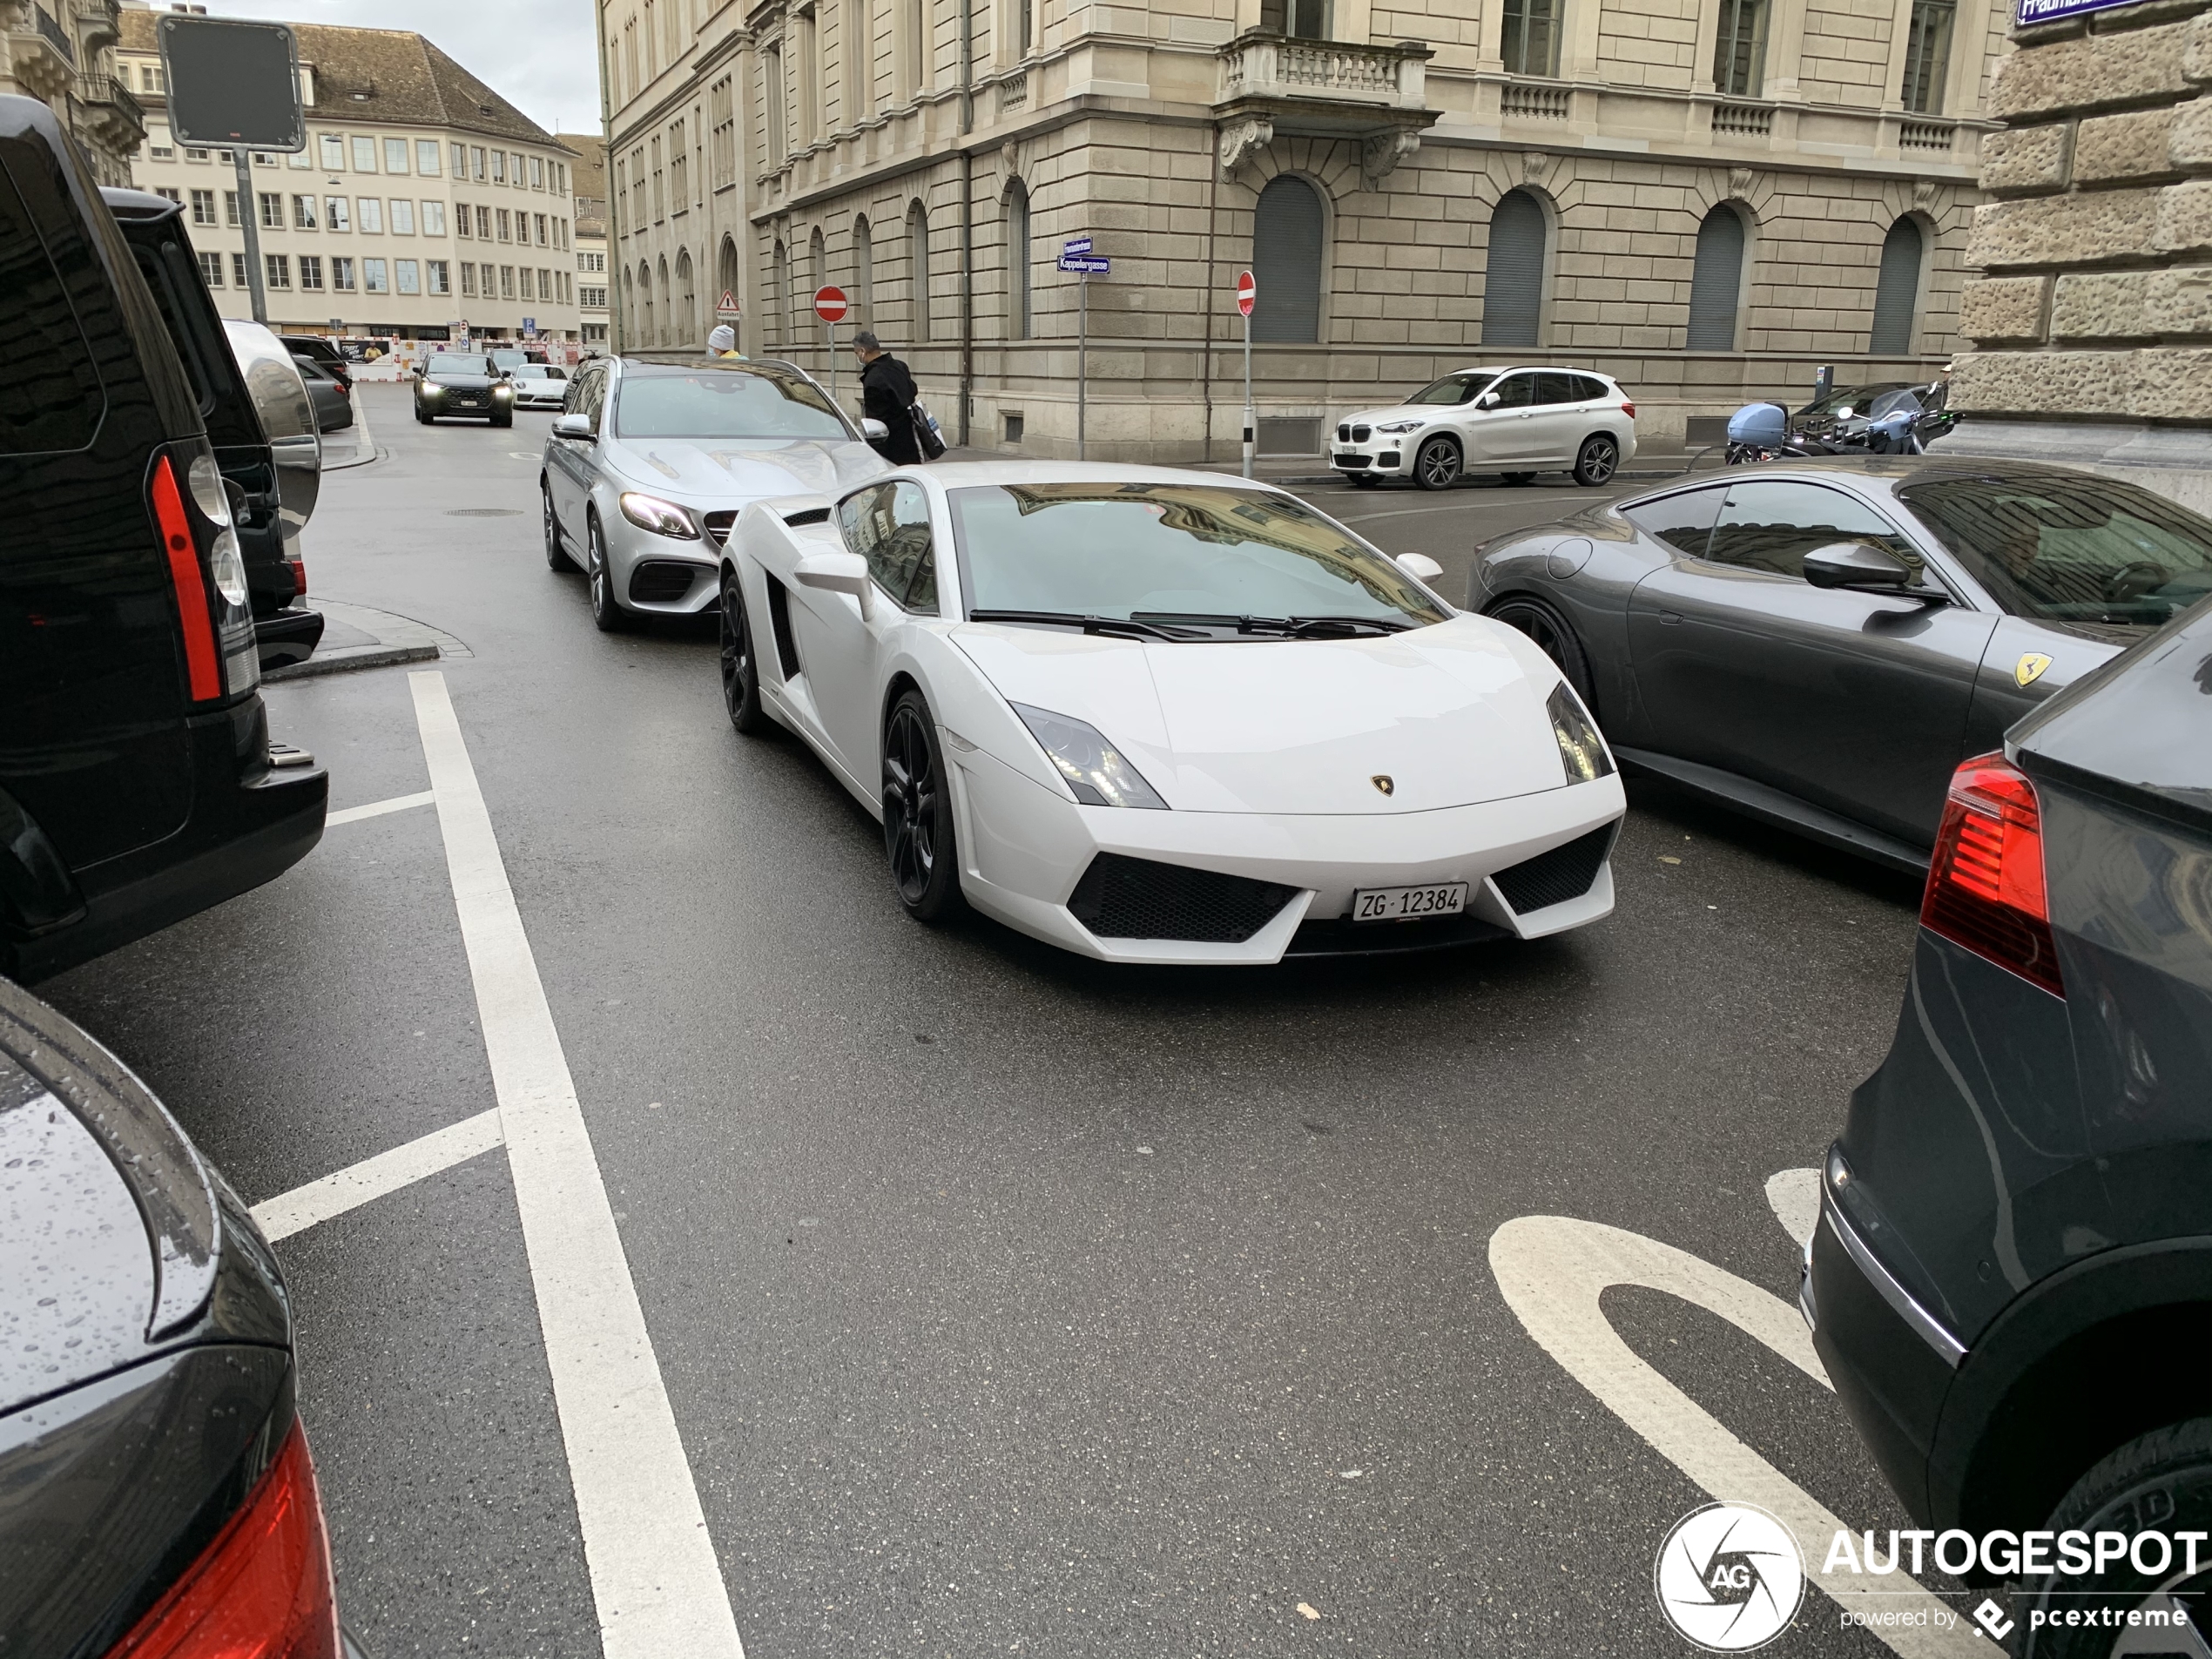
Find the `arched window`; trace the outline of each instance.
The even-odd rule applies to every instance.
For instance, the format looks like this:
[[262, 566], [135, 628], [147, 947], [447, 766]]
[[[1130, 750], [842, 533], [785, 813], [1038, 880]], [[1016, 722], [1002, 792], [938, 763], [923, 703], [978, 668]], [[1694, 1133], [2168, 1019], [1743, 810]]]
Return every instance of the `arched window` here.
[[1919, 226], [1911, 217], [1901, 217], [1892, 225], [1882, 246], [1869, 350], [1874, 354], [1903, 354], [1911, 350], [1924, 253], [1924, 239]]
[[1548, 223], [1541, 206], [1528, 191], [1515, 189], [1499, 199], [1491, 220], [1484, 287], [1482, 341], [1485, 345], [1537, 346], [1548, 262]]
[[1257, 291], [1251, 329], [1255, 341], [1311, 342], [1318, 341], [1324, 244], [1323, 202], [1314, 186], [1303, 179], [1285, 174], [1272, 179], [1261, 192], [1254, 213], [1252, 266]]
[[768, 339], [772, 347], [781, 347], [787, 329], [790, 287], [789, 253], [784, 242], [779, 239], [772, 246], [769, 301]]
[[1006, 194], [1006, 220], [1008, 293], [1007, 334], [1009, 339], [1030, 339], [1032, 331], [1029, 199], [1024, 185], [1017, 178], [1009, 184]]
[[738, 255], [733, 239], [725, 234], [721, 244], [717, 258], [717, 303], [718, 307], [721, 296], [726, 294], [735, 303], [738, 284]]
[[918, 199], [910, 206], [907, 216], [914, 340], [916, 344], [928, 341], [933, 335], [930, 300], [931, 274], [927, 212]]
[[656, 343], [665, 345], [669, 343], [675, 327], [669, 267], [664, 255], [657, 261], [657, 287], [661, 334]]
[[1698, 231], [1691, 286], [1686, 347], [1689, 350], [1730, 351], [1737, 349], [1740, 307], [1740, 288], [1746, 237], [1743, 218], [1728, 204], [1716, 205], [1705, 216]]
[[657, 343], [655, 334], [656, 316], [653, 299], [652, 275], [650, 265], [641, 262], [637, 275], [637, 285], [641, 296], [642, 307], [637, 339], [637, 348], [649, 347]]
[[688, 347], [703, 343], [698, 329], [698, 313], [693, 267], [687, 250], [679, 250], [676, 268], [678, 305], [678, 323], [679, 333], [678, 344]]
[[853, 232], [855, 325], [872, 328], [873, 317], [874, 277], [872, 231], [867, 216], [856, 216]]

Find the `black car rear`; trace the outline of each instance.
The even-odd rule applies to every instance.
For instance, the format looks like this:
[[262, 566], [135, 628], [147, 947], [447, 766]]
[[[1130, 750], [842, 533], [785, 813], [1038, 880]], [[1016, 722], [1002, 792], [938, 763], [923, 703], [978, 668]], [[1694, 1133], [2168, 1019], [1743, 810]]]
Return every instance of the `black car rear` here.
[[1933, 860], [1910, 983], [1891, 1055], [1858, 1093], [1825, 1171], [1823, 1217], [1808, 1252], [1805, 1305], [1826, 1370], [1892, 1485], [1922, 1525], [1972, 1533], [2162, 1532], [2170, 1542], [2086, 1575], [1984, 1556], [1971, 1576], [2024, 1583], [2028, 1649], [2041, 1655], [2114, 1652], [2112, 1626], [2052, 1623], [2067, 1608], [2211, 1615], [2212, 1551], [2172, 1541], [2212, 1533], [2212, 599], [2031, 713], [2008, 734], [2005, 752], [1967, 761], [1955, 777]]
[[244, 1207], [154, 1097], [121, 1062], [51, 1008], [0, 981], [0, 1654], [41, 1659], [159, 1655], [161, 1659], [334, 1659], [341, 1651], [323, 1518], [295, 1399], [290, 1308], [274, 1260]]
[[25, 980], [52, 972], [263, 882], [299, 860], [320, 836], [327, 776], [311, 768], [271, 769], [251, 599], [230, 505], [190, 380], [129, 246], [51, 112], [33, 99], [0, 97], [0, 291], [9, 297], [8, 347], [0, 353], [0, 492], [10, 516], [0, 557], [0, 971]]

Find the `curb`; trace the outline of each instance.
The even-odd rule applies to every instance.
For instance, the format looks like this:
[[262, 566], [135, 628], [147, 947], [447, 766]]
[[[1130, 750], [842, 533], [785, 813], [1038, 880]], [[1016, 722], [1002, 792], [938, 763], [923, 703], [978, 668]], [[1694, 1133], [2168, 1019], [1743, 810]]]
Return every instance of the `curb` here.
[[320, 470], [327, 472], [347, 469], [372, 462], [385, 455], [376, 446], [366, 416], [365, 408], [357, 395], [348, 390], [354, 414], [354, 432], [357, 433], [356, 446], [357, 453], [352, 459], [324, 466]]
[[415, 662], [434, 660], [441, 655], [436, 645], [427, 644], [376, 645], [340, 648], [326, 654], [316, 654], [303, 661], [266, 671], [261, 676], [264, 685]]

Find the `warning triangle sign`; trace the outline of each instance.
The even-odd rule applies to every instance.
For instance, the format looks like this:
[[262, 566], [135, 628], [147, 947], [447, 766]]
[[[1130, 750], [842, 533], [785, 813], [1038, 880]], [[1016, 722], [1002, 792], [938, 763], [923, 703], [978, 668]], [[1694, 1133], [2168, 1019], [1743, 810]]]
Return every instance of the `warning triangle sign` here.
[[718, 316], [735, 317], [740, 314], [739, 308], [732, 293], [725, 289], [721, 296], [716, 308]]

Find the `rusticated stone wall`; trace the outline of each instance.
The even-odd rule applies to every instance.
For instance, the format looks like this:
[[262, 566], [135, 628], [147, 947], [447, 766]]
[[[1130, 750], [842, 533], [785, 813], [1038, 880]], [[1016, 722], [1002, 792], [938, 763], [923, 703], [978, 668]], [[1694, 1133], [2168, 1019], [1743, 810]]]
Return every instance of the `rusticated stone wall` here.
[[1991, 111], [2008, 125], [1984, 140], [1982, 187], [1996, 199], [1977, 209], [1964, 261], [1975, 271], [1962, 292], [1960, 332], [1974, 347], [1958, 360], [1951, 404], [1973, 417], [1945, 448], [2096, 463], [2204, 508], [2212, 491], [2204, 470], [2212, 458], [2212, 0], [2143, 0], [2073, 22], [2021, 29], [1993, 84]]

